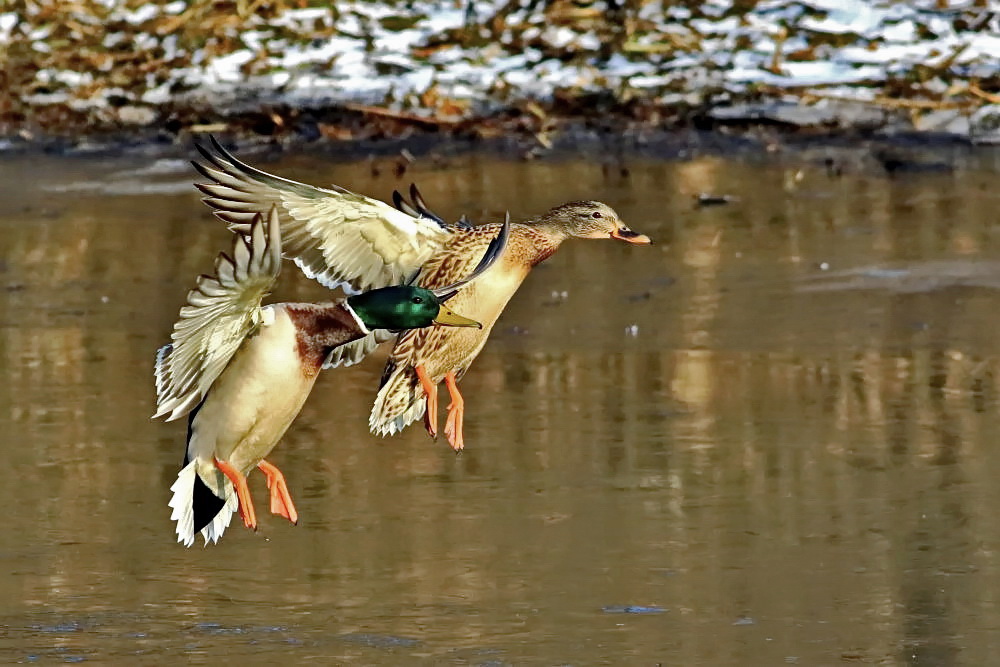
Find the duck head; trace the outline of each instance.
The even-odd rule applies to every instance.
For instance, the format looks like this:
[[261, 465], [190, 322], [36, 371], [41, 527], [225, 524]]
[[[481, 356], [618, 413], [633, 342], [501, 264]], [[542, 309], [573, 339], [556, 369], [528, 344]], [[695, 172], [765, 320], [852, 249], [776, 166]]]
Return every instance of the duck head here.
[[419, 274], [412, 276], [409, 284], [381, 288], [350, 297], [346, 301], [369, 329], [397, 330], [427, 327], [433, 324], [460, 327], [474, 327], [482, 329], [482, 323], [457, 314], [445, 306], [444, 302], [454, 296], [459, 290], [489, 269], [503, 253], [507, 246], [510, 232], [510, 219], [508, 214], [497, 235], [491, 241], [475, 269], [466, 277], [449, 285], [428, 290], [411, 284]]
[[406, 285], [399, 285], [373, 290], [347, 298], [347, 303], [370, 330], [378, 329], [399, 330], [425, 327], [435, 324], [449, 326], [482, 328], [481, 323], [457, 314], [445, 306], [443, 302], [448, 296], [440, 297], [433, 291], [419, 287]]
[[542, 223], [558, 229], [567, 235], [582, 238], [610, 238], [638, 245], [650, 244], [652, 240], [647, 236], [633, 231], [622, 222], [616, 211], [606, 204], [596, 201], [578, 201], [561, 205], [551, 210], [542, 217]]

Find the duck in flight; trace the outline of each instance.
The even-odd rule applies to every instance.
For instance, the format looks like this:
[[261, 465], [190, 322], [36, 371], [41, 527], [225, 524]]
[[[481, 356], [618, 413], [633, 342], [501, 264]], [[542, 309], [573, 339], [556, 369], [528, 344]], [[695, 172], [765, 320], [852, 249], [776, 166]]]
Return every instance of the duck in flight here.
[[[453, 282], [470, 270], [502, 226], [498, 223], [471, 226], [463, 220], [451, 226], [429, 211], [415, 188], [411, 188], [412, 204], [394, 192], [395, 207], [336, 186], [320, 188], [272, 175], [239, 161], [213, 138], [210, 146], [197, 146], [205, 161], [194, 165], [210, 182], [197, 184], [215, 215], [236, 231], [245, 234], [254, 212], [275, 207], [282, 230], [285, 257], [292, 259], [307, 276], [330, 288], [369, 289], [394, 284], [409, 276], [421, 287], [432, 289]], [[485, 344], [496, 320], [532, 268], [548, 258], [569, 238], [612, 239], [638, 245], [650, 244], [650, 238], [629, 229], [611, 207], [599, 201], [577, 201], [558, 206], [538, 217], [510, 225], [509, 248], [501, 260], [457, 296], [453, 307], [482, 323], [482, 329], [416, 329], [401, 333], [387, 362], [369, 420], [370, 431], [378, 435], [393, 435], [423, 416], [429, 435], [437, 436], [437, 387], [443, 380], [451, 398], [444, 431], [451, 447], [459, 452], [464, 446], [464, 401], [457, 384]], [[335, 349], [327, 360], [325, 367], [354, 363], [393, 334], [377, 328], [361, 340]]]
[[482, 324], [453, 312], [443, 303], [488, 269], [503, 252], [510, 226], [504, 226], [483, 255], [478, 267], [460, 281], [434, 290], [411, 285], [391, 286], [360, 293], [331, 303], [282, 303], [260, 306], [279, 274], [282, 246], [277, 209], [272, 206], [266, 223], [259, 213], [253, 216], [245, 235], [237, 233], [232, 254], [221, 253], [216, 261], [214, 275], [202, 275], [188, 297], [173, 331], [171, 343], [158, 350], [155, 367], [158, 416], [168, 421], [188, 416], [188, 428], [184, 464], [173, 485], [170, 505], [179, 541], [190, 547], [199, 531], [207, 543], [217, 542], [237, 510], [247, 528], [256, 529], [257, 521], [246, 478], [255, 467], [264, 473], [270, 493], [270, 511], [296, 523], [298, 515], [281, 471], [266, 459], [301, 409], [329, 352], [379, 329], [396, 331], [435, 325], [477, 328]]

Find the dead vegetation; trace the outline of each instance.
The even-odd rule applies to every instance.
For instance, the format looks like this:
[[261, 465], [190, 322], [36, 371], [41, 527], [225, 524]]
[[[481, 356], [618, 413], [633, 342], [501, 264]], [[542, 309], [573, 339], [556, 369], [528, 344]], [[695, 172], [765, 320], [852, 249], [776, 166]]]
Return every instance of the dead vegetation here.
[[[1000, 101], [1000, 78], [996, 66], [966, 55], [972, 39], [998, 30], [998, 18], [982, 0], [954, 8], [946, 1], [928, 2], [906, 20], [917, 40], [933, 40], [948, 32], [965, 37], [950, 49], [914, 63], [886, 63], [885, 76], [842, 84], [797, 84], [792, 72], [799, 63], [823, 63], [842, 56], [843, 49], [876, 54], [891, 41], [884, 30], [861, 33], [816, 29], [828, 14], [808, 2], [760, 3], [753, 0], [708, 3], [691, 0], [532, 0], [431, 2], [399, 1], [319, 3], [308, 0], [14, 0], [13, 9], [0, 14], [0, 135], [81, 134], [154, 127], [165, 133], [229, 123], [259, 133], [276, 133], [305, 122], [316, 133], [336, 140], [419, 131], [492, 133], [513, 117], [543, 137], [548, 116], [619, 116], [657, 124], [685, 121], [714, 105], [765, 98], [793, 98], [810, 105], [825, 100], [858, 100], [909, 115], [917, 126], [922, 115], [947, 109], [966, 114]], [[299, 103], [282, 101], [280, 83], [266, 92], [268, 77], [283, 70], [292, 78], [331, 72], [345, 52], [288, 66], [282, 59], [291, 49], [307, 50], [336, 38], [351, 40], [376, 76], [390, 82], [397, 75], [430, 65], [435, 75], [419, 90], [392, 85], [361, 104], [349, 89], [335, 98]], [[254, 82], [261, 101], [234, 105], [231, 98], [214, 98], [213, 82], [205, 83], [205, 67], [239, 53], [238, 73], [245, 82]], [[494, 60], [530, 53], [522, 69], [456, 80], [455, 67], [484, 68]], [[394, 58], [385, 58], [385, 44], [424, 25], [424, 34]], [[463, 11], [461, 26], [427, 31], [436, 10]], [[736, 83], [726, 75], [750, 61], [773, 78]], [[556, 67], [569, 74], [540, 87], [523, 82]]]

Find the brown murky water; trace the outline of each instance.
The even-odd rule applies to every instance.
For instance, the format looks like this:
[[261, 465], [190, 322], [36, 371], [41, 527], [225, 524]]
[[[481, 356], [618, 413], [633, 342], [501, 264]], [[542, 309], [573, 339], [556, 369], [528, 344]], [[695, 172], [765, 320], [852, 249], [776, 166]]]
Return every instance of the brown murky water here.
[[[152, 422], [151, 362], [193, 280], [230, 241], [189, 186], [194, 174], [181, 161], [12, 158], [0, 160], [0, 414], [3, 528], [0, 540], [0, 661], [164, 660], [392, 664], [671, 664], [684, 665], [989, 664], [1000, 650], [1000, 257], [1000, 158], [985, 152], [964, 156], [961, 172], [890, 177], [862, 167], [835, 179], [804, 156], [630, 162], [628, 176], [585, 162], [517, 163], [472, 156], [435, 166], [425, 159], [401, 181], [362, 166], [293, 157], [267, 168], [320, 183], [335, 182], [381, 197], [413, 177], [443, 213], [530, 215], [569, 198], [594, 197], [613, 203], [633, 227], [661, 242], [649, 249], [595, 241], [571, 241], [524, 284], [465, 381], [468, 451], [458, 457], [414, 427], [395, 439], [375, 440], [365, 429], [382, 359], [325, 375], [273, 458], [287, 475], [302, 518], [297, 528], [267, 514], [257, 535], [233, 524], [218, 547], [185, 549], [175, 542], [166, 502], [182, 456], [184, 426]], [[318, 298], [323, 292], [288, 269], [279, 298]], [[690, 196], [703, 190], [740, 197], [727, 206], [695, 208]], [[250, 479], [259, 504], [265, 500], [262, 479]]]

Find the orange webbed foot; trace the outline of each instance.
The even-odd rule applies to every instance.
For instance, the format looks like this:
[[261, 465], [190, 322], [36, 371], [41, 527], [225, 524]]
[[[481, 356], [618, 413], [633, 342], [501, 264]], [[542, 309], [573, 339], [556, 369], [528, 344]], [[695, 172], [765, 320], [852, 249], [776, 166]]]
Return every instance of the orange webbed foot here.
[[298, 515], [283, 475], [277, 467], [265, 460], [261, 460], [257, 467], [264, 473], [270, 493], [270, 509], [271, 513], [282, 516], [292, 523], [297, 524]]
[[445, 382], [451, 398], [451, 402], [448, 407], [448, 414], [445, 429], [445, 434], [451, 447], [457, 452], [463, 451], [464, 447], [463, 425], [464, 417], [464, 400], [458, 389], [455, 372], [451, 371], [445, 377]]
[[426, 403], [424, 420], [426, 430], [431, 437], [436, 439], [438, 431], [437, 426], [437, 388], [436, 384], [432, 382], [424, 366], [418, 365], [415, 370], [426, 397]]
[[257, 522], [253, 505], [247, 484], [246, 477], [228, 463], [215, 458], [214, 462], [216, 466], [233, 484], [237, 493], [239, 513], [245, 525], [248, 529], [257, 530]]

